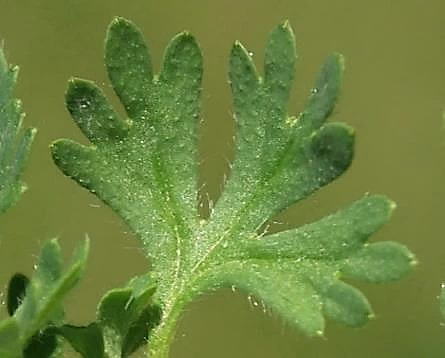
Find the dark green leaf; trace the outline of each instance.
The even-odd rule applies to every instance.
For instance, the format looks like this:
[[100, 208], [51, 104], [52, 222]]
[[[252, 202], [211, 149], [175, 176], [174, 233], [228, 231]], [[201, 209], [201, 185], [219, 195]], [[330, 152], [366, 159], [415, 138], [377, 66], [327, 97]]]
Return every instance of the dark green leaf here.
[[98, 145], [109, 140], [118, 140], [125, 137], [128, 131], [128, 126], [124, 121], [120, 119], [111, 107], [103, 93], [92, 82], [79, 79], [71, 79], [66, 94], [66, 99], [67, 107], [71, 115], [83, 132], [93, 143]]
[[15, 273], [12, 277], [9, 282], [8, 286], [7, 295], [7, 310], [9, 315], [12, 316], [22, 302], [26, 292], [26, 287], [28, 286], [29, 280], [26, 276], [20, 273]]
[[45, 330], [44, 332], [38, 333], [31, 338], [23, 352], [23, 358], [50, 358], [55, 351], [57, 347], [57, 337], [53, 334]]
[[53, 330], [58, 334], [65, 338], [75, 350], [85, 358], [100, 358], [104, 357], [104, 346], [102, 332], [97, 323], [93, 323], [88, 326], [83, 327], [79, 327], [68, 325], [64, 325]]

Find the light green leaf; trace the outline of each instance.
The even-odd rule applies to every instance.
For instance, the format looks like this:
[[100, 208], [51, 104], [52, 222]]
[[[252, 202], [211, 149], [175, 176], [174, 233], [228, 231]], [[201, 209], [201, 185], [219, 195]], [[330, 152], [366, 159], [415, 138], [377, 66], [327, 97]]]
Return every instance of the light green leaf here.
[[[75, 250], [72, 262], [68, 268], [63, 271], [61, 267], [61, 253], [57, 240], [53, 239], [44, 245], [34, 274], [26, 287], [26, 292], [21, 303], [13, 312], [13, 316], [0, 323], [0, 337], [12, 337], [6, 340], [0, 339], [0, 352], [4, 352], [6, 357], [21, 357], [23, 352], [24, 356], [28, 357], [32, 354], [46, 357], [50, 344], [55, 345], [55, 339], [53, 334], [44, 330], [50, 325], [56, 325], [61, 323], [63, 318], [62, 300], [78, 281], [84, 271], [89, 245], [88, 238]], [[47, 344], [40, 344], [43, 339]]]
[[[128, 119], [119, 119], [97, 87], [92, 82], [76, 80], [70, 84], [67, 93], [67, 105], [76, 122], [93, 145], [86, 147], [66, 139], [58, 140], [51, 146], [54, 161], [64, 173], [95, 194], [119, 214], [140, 239], [153, 267], [152, 276], [158, 285], [152, 299], [162, 310], [159, 325], [149, 334], [151, 357], [166, 357], [178, 317], [188, 302], [205, 292], [223, 287], [239, 287], [309, 335], [323, 335], [325, 316], [350, 326], [363, 325], [372, 314], [369, 303], [361, 292], [340, 280], [343, 275], [373, 282], [387, 282], [402, 277], [415, 263], [414, 257], [404, 246], [394, 243], [366, 244], [367, 239], [387, 221], [394, 205], [383, 196], [367, 196], [345, 209], [300, 228], [269, 235], [261, 230], [262, 225], [277, 213], [331, 182], [347, 170], [353, 158], [354, 130], [342, 123], [325, 123], [337, 101], [344, 64], [343, 58], [336, 53], [328, 57], [312, 89], [304, 109], [298, 116], [288, 115], [287, 108], [297, 58], [293, 33], [287, 22], [275, 27], [267, 41], [264, 64], [264, 78], [260, 77], [249, 54], [238, 41], [231, 50], [229, 74], [237, 133], [235, 140], [236, 153], [224, 191], [207, 219], [199, 218], [197, 208], [197, 128], [200, 113], [199, 104], [202, 70], [201, 52], [189, 33], [178, 34], [168, 45], [159, 76], [153, 74], [148, 48], [138, 27], [119, 17], [110, 25], [105, 44], [105, 62], [110, 80], [127, 113]], [[116, 355], [121, 353], [123, 332], [127, 332], [131, 314], [121, 308], [128, 299], [129, 291], [123, 289], [109, 292], [100, 305], [99, 314], [104, 330], [104, 341], [110, 341]], [[113, 333], [107, 338], [106, 330]]]
[[20, 341], [20, 330], [16, 320], [11, 317], [0, 321], [0, 356], [7, 358], [21, 358], [22, 354], [23, 346]]
[[18, 72], [18, 67], [9, 66], [6, 60], [2, 49], [0, 46], [0, 212], [4, 212], [14, 204], [15, 204], [21, 194], [26, 188], [21, 178], [32, 141], [37, 130], [31, 129], [22, 130], [22, 123], [24, 116], [20, 100], [14, 98], [13, 93], [17, 78]]

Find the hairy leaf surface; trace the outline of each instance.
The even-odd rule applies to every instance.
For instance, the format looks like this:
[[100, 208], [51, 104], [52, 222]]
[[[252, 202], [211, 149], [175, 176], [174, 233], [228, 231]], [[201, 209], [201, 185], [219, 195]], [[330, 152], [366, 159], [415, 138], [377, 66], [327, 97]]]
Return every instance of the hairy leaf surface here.
[[2, 48], [0, 48], [0, 212], [4, 212], [14, 204], [18, 199], [20, 195], [26, 188], [24, 183], [20, 180], [33, 138], [36, 131], [35, 129], [30, 129], [22, 130], [22, 123], [24, 116], [22, 109], [21, 101], [14, 98], [13, 93], [16, 83], [18, 72], [18, 67], [9, 65], [6, 61]]
[[[153, 299], [161, 310], [161, 321], [149, 336], [152, 357], [166, 357], [176, 321], [185, 305], [203, 292], [229, 286], [239, 287], [309, 335], [323, 334], [325, 316], [352, 327], [365, 323], [372, 314], [369, 303], [361, 292], [340, 279], [347, 277], [372, 282], [384, 282], [400, 279], [415, 262], [412, 254], [402, 245], [390, 242], [368, 244], [367, 239], [388, 220], [395, 205], [384, 196], [366, 196], [343, 210], [302, 227], [273, 234], [261, 231], [262, 225], [274, 215], [334, 180], [348, 168], [353, 156], [354, 132], [344, 123], [326, 122], [337, 101], [343, 69], [343, 57], [337, 54], [330, 55], [323, 66], [302, 112], [297, 116], [288, 115], [287, 108], [296, 60], [294, 35], [288, 23], [281, 24], [273, 30], [266, 44], [263, 77], [259, 75], [249, 54], [238, 41], [231, 50], [229, 74], [237, 132], [235, 141], [236, 153], [224, 191], [207, 219], [200, 218], [197, 209], [197, 126], [199, 121], [202, 68], [201, 52], [193, 37], [185, 32], [175, 36], [166, 49], [159, 76], [155, 74], [147, 45], [139, 29], [129, 21], [117, 17], [110, 25], [105, 44], [105, 62], [111, 83], [126, 112], [126, 118], [120, 118], [100, 89], [91, 81], [71, 79], [66, 95], [67, 107], [76, 123], [91, 142], [91, 146], [84, 146], [67, 139], [58, 140], [51, 146], [54, 161], [64, 173], [95, 194], [117, 212], [140, 239], [153, 266], [152, 274], [158, 285]], [[106, 309], [109, 301], [103, 301], [102, 312], [109, 322], [118, 338], [122, 327], [114, 324], [122, 312]], [[123, 293], [114, 291], [107, 299], [117, 303]]]

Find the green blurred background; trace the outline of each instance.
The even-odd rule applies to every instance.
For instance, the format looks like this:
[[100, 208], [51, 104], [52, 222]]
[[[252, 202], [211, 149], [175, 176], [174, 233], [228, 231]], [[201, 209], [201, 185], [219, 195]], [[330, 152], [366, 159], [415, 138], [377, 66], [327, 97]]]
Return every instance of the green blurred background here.
[[70, 296], [67, 305], [68, 316], [79, 325], [93, 318], [98, 300], [107, 289], [122, 285], [130, 276], [144, 272], [148, 266], [137, 242], [119, 218], [93, 196], [62, 175], [51, 161], [47, 145], [55, 139], [63, 136], [86, 142], [65, 111], [63, 95], [68, 78], [73, 75], [94, 80], [118, 103], [110, 88], [103, 65], [103, 38], [108, 24], [116, 14], [129, 18], [142, 29], [149, 43], [157, 68], [166, 43], [177, 32], [187, 29], [197, 37], [204, 53], [205, 71], [200, 149], [201, 157], [201, 179], [213, 200], [218, 197], [232, 152], [233, 129], [230, 94], [227, 82], [228, 53], [234, 40], [241, 40], [254, 54], [255, 61], [261, 66], [265, 39], [272, 26], [288, 18], [296, 34], [299, 55], [298, 72], [290, 107], [292, 114], [299, 110], [327, 53], [335, 51], [343, 53], [347, 60], [342, 97], [333, 117], [354, 126], [357, 134], [356, 158], [350, 170], [338, 180], [278, 217], [281, 229], [313, 220], [343, 206], [366, 193], [385, 193], [398, 203], [398, 209], [391, 221], [375, 238], [397, 240], [409, 246], [417, 255], [420, 264], [413, 274], [396, 284], [376, 286], [359, 284], [373, 305], [377, 318], [361, 329], [350, 329], [328, 322], [326, 339], [307, 339], [278, 318], [263, 313], [261, 307], [253, 307], [243, 293], [224, 291], [203, 297], [188, 308], [179, 325], [172, 351], [172, 358], [203, 357], [445, 357], [445, 328], [441, 324], [437, 297], [441, 283], [445, 278], [444, 191], [445, 167], [445, 134], [442, 113], [445, 107], [445, 0], [321, 0], [227, 1], [191, 0], [187, 1], [47, 0], [34, 1], [0, 0], [0, 37], [4, 42], [9, 61], [21, 67], [16, 95], [23, 100], [27, 115], [25, 124], [39, 129], [24, 179], [30, 188], [16, 207], [0, 218], [0, 284], [3, 288], [16, 270], [30, 274], [42, 241], [58, 236], [67, 256], [87, 232], [91, 238], [92, 246], [86, 277]]

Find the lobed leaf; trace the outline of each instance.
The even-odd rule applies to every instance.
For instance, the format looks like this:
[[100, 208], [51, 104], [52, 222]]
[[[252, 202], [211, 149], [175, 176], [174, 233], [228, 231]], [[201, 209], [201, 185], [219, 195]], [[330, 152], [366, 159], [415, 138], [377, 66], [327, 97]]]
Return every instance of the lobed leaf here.
[[0, 212], [4, 212], [16, 203], [20, 195], [26, 188], [21, 178], [32, 141], [36, 132], [36, 129], [30, 129], [22, 130], [22, 122], [25, 115], [22, 111], [21, 101], [13, 97], [13, 91], [16, 83], [18, 72], [18, 67], [11, 67], [7, 62], [2, 48], [0, 48]]
[[[105, 60], [110, 80], [129, 117], [127, 121], [119, 120], [101, 92], [91, 81], [71, 80], [66, 96], [67, 107], [78, 125], [95, 146], [87, 147], [65, 140], [56, 141], [51, 147], [54, 160], [64, 173], [77, 181], [83, 186], [95, 193], [121, 215], [140, 237], [152, 261], [157, 265], [173, 270], [170, 275], [179, 276], [179, 267], [169, 267], [168, 262], [176, 259], [179, 252], [186, 251], [194, 228], [198, 224], [196, 178], [197, 174], [196, 147], [202, 65], [201, 53], [193, 37], [187, 33], [180, 34], [172, 40], [165, 53], [160, 76], [152, 76], [151, 62], [148, 50], [140, 32], [133, 24], [121, 18], [113, 20], [108, 30], [105, 46]], [[117, 131], [118, 135], [110, 135], [110, 131]]]
[[[131, 286], [109, 292], [99, 305], [97, 329], [102, 329], [105, 354], [116, 356], [132, 351], [148, 338], [150, 342], [150, 357], [166, 357], [176, 321], [187, 303], [204, 292], [233, 285], [256, 297], [268, 308], [310, 335], [323, 335], [325, 316], [349, 326], [360, 326], [373, 316], [370, 304], [359, 290], [341, 281], [342, 276], [373, 282], [385, 282], [398, 279], [408, 272], [415, 263], [414, 256], [402, 245], [390, 242], [367, 244], [367, 239], [388, 220], [395, 205], [383, 196], [367, 196], [338, 212], [302, 227], [273, 234], [262, 231], [263, 224], [280, 211], [333, 181], [349, 168], [354, 152], [354, 132], [344, 123], [326, 123], [337, 101], [344, 64], [343, 58], [336, 53], [328, 57], [312, 89], [303, 111], [297, 116], [288, 115], [287, 109], [297, 56], [293, 32], [287, 22], [275, 27], [267, 41], [264, 62], [264, 77], [260, 77], [248, 51], [236, 41], [230, 54], [229, 73], [236, 127], [235, 158], [223, 192], [208, 219], [199, 219], [197, 208], [197, 130], [202, 69], [201, 53], [193, 37], [187, 32], [176, 35], [167, 46], [159, 75], [153, 73], [148, 48], [139, 29], [129, 21], [117, 17], [110, 25], [105, 44], [105, 62], [111, 83], [129, 118], [119, 119], [99, 89], [89, 81], [72, 80], [67, 93], [67, 106], [75, 121], [92, 143], [89, 148], [65, 139], [51, 145], [54, 161], [64, 173], [98, 196], [122, 217], [141, 240], [153, 267], [149, 280], [138, 284], [140, 295]], [[143, 312], [156, 307], [159, 320], [143, 318]], [[150, 334], [141, 338], [139, 331], [149, 323]]]

